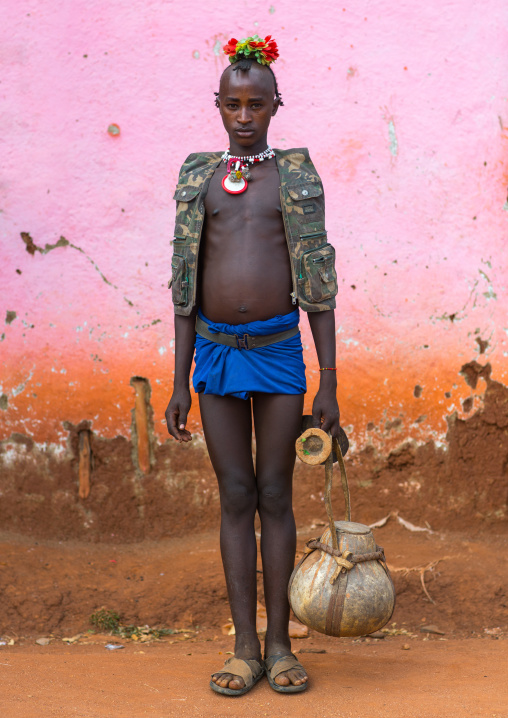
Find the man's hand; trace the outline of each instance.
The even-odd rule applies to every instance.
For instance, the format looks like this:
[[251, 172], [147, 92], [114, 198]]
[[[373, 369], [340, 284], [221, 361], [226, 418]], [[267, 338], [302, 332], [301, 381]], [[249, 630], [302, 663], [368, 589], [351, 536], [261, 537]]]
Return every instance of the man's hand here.
[[312, 414], [314, 423], [314, 427], [319, 428], [326, 432], [330, 432], [332, 438], [337, 439], [343, 456], [346, 454], [349, 448], [349, 441], [344, 431], [340, 425], [340, 412], [335, 392], [321, 386], [316, 395], [313, 404]]
[[168, 432], [172, 436], [180, 443], [191, 441], [192, 439], [191, 433], [185, 428], [188, 414], [191, 406], [191, 396], [188, 388], [180, 389], [174, 391], [167, 408], [165, 414]]
[[315, 427], [331, 433], [332, 437], [338, 441], [342, 454], [345, 455], [349, 447], [349, 442], [345, 433], [340, 426], [340, 413], [336, 397], [337, 389], [336, 363], [335, 326], [334, 309], [326, 311], [318, 312], [309, 312], [308, 317], [317, 352], [320, 369], [320, 387], [314, 401], [312, 414]]

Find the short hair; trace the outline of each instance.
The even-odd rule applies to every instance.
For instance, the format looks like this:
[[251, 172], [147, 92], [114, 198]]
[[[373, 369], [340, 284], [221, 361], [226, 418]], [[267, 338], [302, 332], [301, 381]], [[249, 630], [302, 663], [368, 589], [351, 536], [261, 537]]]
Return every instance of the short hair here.
[[[236, 71], [249, 72], [254, 63], [259, 64], [255, 59], [243, 57], [232, 65], [232, 71]], [[282, 97], [279, 91], [276, 77], [270, 65], [265, 65], [271, 74], [274, 81], [275, 95], [275, 99], [279, 101], [279, 106], [284, 106], [284, 102], [282, 101]], [[219, 107], [219, 92], [214, 92], [215, 98], [215, 103], [216, 107]], [[224, 70], [223, 74], [227, 70]]]

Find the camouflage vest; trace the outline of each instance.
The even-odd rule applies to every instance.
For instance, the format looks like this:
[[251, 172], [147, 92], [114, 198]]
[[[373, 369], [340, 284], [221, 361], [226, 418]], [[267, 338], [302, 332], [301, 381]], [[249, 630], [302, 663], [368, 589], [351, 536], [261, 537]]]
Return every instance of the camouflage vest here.
[[[324, 221], [324, 196], [322, 184], [306, 148], [286, 150], [275, 150], [280, 179], [280, 198], [286, 236], [291, 263], [293, 291], [291, 295], [293, 303], [308, 312], [328, 310], [335, 307], [335, 296], [337, 292], [337, 279], [334, 265], [335, 251], [332, 245], [328, 244]], [[175, 233], [173, 242], [172, 277], [168, 286], [172, 288], [172, 297], [176, 314], [189, 315], [196, 304], [196, 282], [198, 257], [205, 214], [204, 201], [212, 175], [220, 162], [222, 153], [196, 153], [190, 155], [181, 168], [174, 198], [177, 202]]]

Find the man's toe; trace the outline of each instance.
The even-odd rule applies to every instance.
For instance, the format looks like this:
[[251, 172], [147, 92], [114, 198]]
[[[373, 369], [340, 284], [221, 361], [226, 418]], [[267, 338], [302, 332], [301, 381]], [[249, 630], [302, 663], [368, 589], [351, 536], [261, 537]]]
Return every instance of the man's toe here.
[[288, 676], [288, 672], [283, 672], [276, 676], [274, 680], [278, 685], [282, 686], [286, 686], [290, 685], [290, 680]]
[[229, 688], [234, 690], [238, 690], [242, 689], [245, 685], [244, 680], [240, 677], [234, 677], [229, 683]]
[[229, 688], [233, 690], [238, 690], [242, 689], [246, 685], [241, 677], [226, 673], [218, 673], [212, 675], [212, 681], [222, 688]]
[[301, 685], [306, 682], [307, 678], [306, 673], [300, 669], [294, 669], [289, 671], [288, 671], [287, 675], [293, 685]]
[[229, 682], [231, 681], [233, 677], [229, 674], [219, 674], [218, 681], [217, 679], [217, 684], [221, 687], [226, 688], [229, 686]]

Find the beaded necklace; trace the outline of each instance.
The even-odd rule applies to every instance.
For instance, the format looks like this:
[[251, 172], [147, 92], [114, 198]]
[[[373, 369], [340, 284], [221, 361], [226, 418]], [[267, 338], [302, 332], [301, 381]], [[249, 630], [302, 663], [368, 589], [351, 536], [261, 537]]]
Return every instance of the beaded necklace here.
[[252, 179], [250, 171], [250, 165], [275, 157], [275, 153], [269, 145], [266, 150], [256, 155], [241, 157], [230, 155], [229, 148], [223, 155], [221, 160], [225, 162], [227, 166], [227, 172], [222, 182], [222, 186], [225, 191], [231, 194], [239, 194], [247, 190], [248, 181]]

